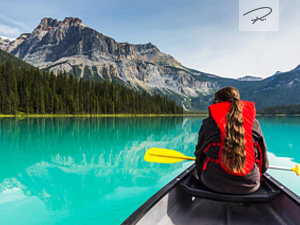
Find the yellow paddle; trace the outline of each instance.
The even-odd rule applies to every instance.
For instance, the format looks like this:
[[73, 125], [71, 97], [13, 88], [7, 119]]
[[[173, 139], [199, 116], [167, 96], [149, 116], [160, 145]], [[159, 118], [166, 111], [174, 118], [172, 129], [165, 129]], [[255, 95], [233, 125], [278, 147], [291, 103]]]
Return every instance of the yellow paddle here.
[[274, 166], [269, 166], [269, 169], [274, 169], [278, 170], [291, 171], [295, 172], [298, 177], [300, 174], [300, 170], [299, 165], [297, 165], [293, 168], [284, 167]]
[[177, 151], [168, 149], [158, 148], [151, 148], [147, 150], [144, 157], [145, 161], [151, 162], [164, 163], [174, 163], [179, 162], [185, 160], [195, 160], [195, 157], [189, 157]]
[[[166, 163], [174, 163], [179, 162], [185, 160], [194, 160], [197, 158], [193, 157], [189, 157], [177, 151], [168, 149], [160, 148], [156, 148], [154, 147], [147, 150], [144, 157], [144, 160], [149, 162]], [[280, 170], [291, 171], [295, 172], [299, 177], [300, 173], [300, 170], [299, 165], [297, 165], [293, 168], [282, 167], [274, 166], [269, 166], [269, 169], [275, 169]]]

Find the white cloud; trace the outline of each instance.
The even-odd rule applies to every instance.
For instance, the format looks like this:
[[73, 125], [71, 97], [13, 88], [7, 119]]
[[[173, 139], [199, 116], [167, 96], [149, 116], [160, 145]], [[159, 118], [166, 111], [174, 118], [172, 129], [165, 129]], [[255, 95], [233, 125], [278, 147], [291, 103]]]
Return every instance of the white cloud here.
[[[298, 13], [292, 10], [297, 8], [296, 5], [288, 5], [282, 6], [282, 12], [280, 17], [281, 23], [279, 32], [239, 32], [237, 20], [222, 27], [217, 25], [204, 27], [202, 25], [198, 27], [194, 26], [193, 29], [181, 31], [184, 36], [179, 36], [182, 42], [164, 44], [166, 52], [172, 55], [185, 66], [205, 72], [215, 74], [224, 77], [229, 77], [236, 78], [247, 75], [259, 76], [264, 78], [272, 75], [277, 71], [288, 71], [294, 68], [300, 64], [300, 46], [299, 44], [300, 30], [298, 25], [300, 21]], [[169, 42], [172, 42], [172, 37], [178, 37], [178, 35], [170, 35]]]
[[237, 17], [238, 8], [232, 8], [232, 12], [224, 10], [229, 16], [221, 21], [212, 19], [211, 24], [205, 25], [206, 20], [200, 21], [198, 25], [186, 26], [186, 27], [168, 31], [164, 30], [160, 32], [160, 36], [153, 34], [153, 36], [148, 35], [151, 41], [156, 39], [156, 43], [161, 50], [173, 56], [185, 66], [205, 72], [227, 77], [237, 78], [242, 76], [249, 75], [259, 76], [264, 78], [274, 74], [277, 71], [288, 71], [294, 68], [300, 64], [300, 47], [299, 43], [300, 31], [298, 24], [300, 23], [299, 13], [296, 9], [300, 7], [300, 2], [285, 0], [280, 0], [280, 27], [278, 32], [240, 32], [238, 25], [238, 15]]
[[298, 39], [300, 32], [298, 28], [283, 35], [272, 33], [264, 35], [251, 36], [247, 37], [240, 35], [233, 35], [232, 39], [223, 35], [222, 38], [217, 38], [205, 43], [205, 45], [194, 45], [194, 49], [188, 52], [181, 51], [180, 57], [176, 57], [183, 65], [206, 72], [226, 77], [235, 77], [235, 78], [247, 75], [251, 75], [263, 77], [267, 77], [273, 75], [277, 70], [282, 71], [288, 71], [300, 64], [300, 54], [299, 56], [300, 47], [298, 43]]
[[[300, 20], [299, 13], [300, 1], [288, 0], [280, 0], [280, 27], [278, 32], [239, 32], [238, 15], [238, 1], [231, 1], [215, 0], [207, 1], [191, 0], [188, 4], [184, 4], [180, 1], [162, 0], [160, 7], [148, 1], [135, 1], [139, 4], [128, 5], [121, 0], [111, 3], [107, 3], [103, 5], [102, 1], [90, 0], [84, 8], [78, 7], [80, 0], [74, 0], [70, 7], [64, 7], [63, 1], [51, 2], [32, 0], [31, 5], [21, 0], [13, 12], [9, 10], [17, 4], [6, 1], [1, 6], [2, 11], [10, 14], [0, 16], [0, 36], [15, 37], [24, 32], [31, 32], [42, 17], [47, 16], [62, 19], [68, 15], [78, 16], [92, 28], [117, 40], [129, 42], [134, 44], [152, 42], [162, 51], [173, 56], [185, 66], [205, 72], [211, 73], [225, 77], [240, 77], [249, 74], [264, 77], [274, 74], [277, 70], [286, 71], [293, 69], [300, 63], [300, 46], [298, 41], [300, 36]], [[28, 5], [33, 6], [36, 12], [33, 16], [31, 11], [25, 9]], [[97, 13], [90, 12], [95, 9]]]
[[20, 27], [26, 30], [30, 30], [30, 27], [23, 23], [12, 19], [4, 16], [2, 15], [0, 15], [0, 19], [4, 20], [11, 24], [16, 25], [14, 26]]
[[18, 36], [22, 33], [20, 29], [15, 27], [11, 27], [6, 25], [0, 24], [0, 36], [6, 36], [4, 37], [14, 38]]

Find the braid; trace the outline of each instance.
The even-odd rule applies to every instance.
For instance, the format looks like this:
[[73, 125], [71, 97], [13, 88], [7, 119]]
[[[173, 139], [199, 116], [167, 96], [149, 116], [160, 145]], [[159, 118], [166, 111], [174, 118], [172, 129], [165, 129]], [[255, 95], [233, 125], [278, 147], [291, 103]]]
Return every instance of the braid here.
[[222, 162], [226, 165], [228, 170], [236, 173], [243, 170], [246, 158], [245, 147], [245, 138], [244, 140], [245, 133], [243, 125], [242, 111], [242, 107], [239, 99], [233, 97], [230, 110], [226, 116], [227, 120], [226, 129], [226, 137], [224, 138], [224, 142]]

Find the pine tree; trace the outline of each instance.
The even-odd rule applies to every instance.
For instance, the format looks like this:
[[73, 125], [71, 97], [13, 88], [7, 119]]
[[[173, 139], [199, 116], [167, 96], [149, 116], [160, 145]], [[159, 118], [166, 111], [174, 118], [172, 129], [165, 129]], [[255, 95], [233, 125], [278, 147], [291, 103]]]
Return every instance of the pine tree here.
[[59, 111], [60, 107], [59, 109], [60, 105], [59, 98], [57, 94], [55, 94], [54, 99], [54, 104], [53, 113], [57, 114], [60, 113], [60, 109]]
[[28, 90], [28, 88], [25, 88], [24, 103], [25, 113], [28, 114], [30, 113], [30, 94]]
[[[19, 110], [28, 114], [31, 113], [64, 113], [88, 113], [92, 114], [107, 113], [115, 114], [118, 113], [129, 113], [133, 114], [140, 113], [177, 113], [183, 111], [182, 107], [176, 105], [174, 101], [169, 100], [166, 96], [152, 95], [145, 92], [141, 93], [137, 91], [115, 84], [107, 79], [102, 82], [79, 79], [78, 81], [71, 75], [65, 73], [59, 73], [56, 77], [53, 73], [43, 72], [32, 67], [28, 69], [21, 69], [15, 68], [9, 61], [8, 63], [0, 63], [0, 113], [18, 113]], [[295, 108], [290, 108], [287, 112], [294, 112]], [[107, 73], [105, 66], [102, 72]]]
[[74, 114], [76, 114], [76, 109], [75, 102], [73, 96], [74, 95], [70, 95], [68, 109], [69, 107], [69, 113]]

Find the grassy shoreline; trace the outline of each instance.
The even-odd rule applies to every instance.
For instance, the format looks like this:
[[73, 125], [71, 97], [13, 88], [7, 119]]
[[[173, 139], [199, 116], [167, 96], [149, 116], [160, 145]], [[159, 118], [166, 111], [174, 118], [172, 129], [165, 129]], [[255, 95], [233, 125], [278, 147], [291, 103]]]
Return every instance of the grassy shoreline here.
[[15, 115], [9, 114], [0, 114], [0, 118], [14, 118], [12, 117], [19, 118], [36, 118], [40, 117], [44, 118], [61, 117], [157, 117], [157, 116], [161, 117], [176, 116], [180, 117], [197, 116], [206, 116], [209, 114], [19, 114]]
[[[19, 114], [15, 115], [11, 114], [0, 114], [0, 118], [45, 118], [64, 117], [167, 117], [171, 116], [176, 117], [176, 116], [181, 117], [207, 117], [208, 113], [185, 113], [183, 114]], [[271, 116], [280, 117], [287, 117], [289, 116], [300, 117], [300, 114], [257, 114], [258, 117], [273, 117]]]
[[257, 114], [257, 116], [261, 116], [270, 117], [274, 116], [277, 117], [289, 117], [287, 116], [299, 117], [300, 115], [300, 114]]

